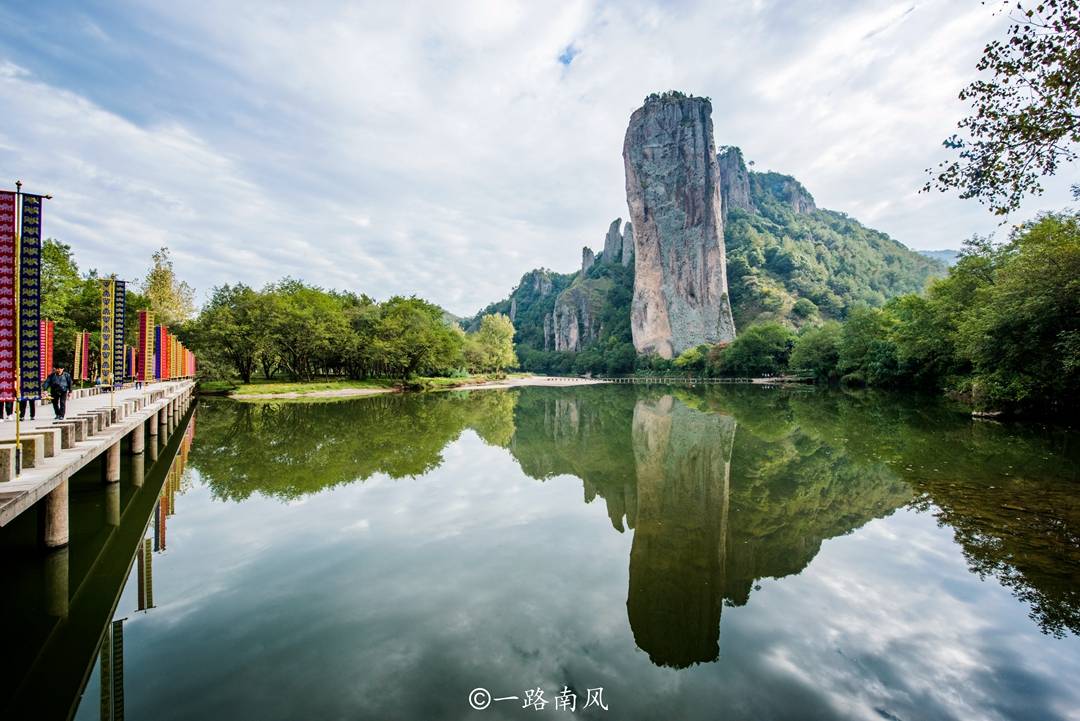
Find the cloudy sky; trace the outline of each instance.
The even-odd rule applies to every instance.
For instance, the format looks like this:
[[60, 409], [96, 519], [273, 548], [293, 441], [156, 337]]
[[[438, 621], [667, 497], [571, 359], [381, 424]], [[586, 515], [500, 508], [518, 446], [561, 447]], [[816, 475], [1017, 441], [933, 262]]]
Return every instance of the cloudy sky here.
[[[53, 193], [45, 215], [45, 233], [73, 245], [80, 265], [134, 280], [144, 273], [152, 250], [164, 244], [172, 250], [178, 271], [204, 295], [215, 284], [238, 281], [258, 286], [285, 275], [374, 296], [417, 293], [463, 315], [503, 296], [530, 267], [573, 270], [584, 243], [598, 249], [611, 219], [626, 215], [621, 148], [628, 117], [650, 92], [673, 88], [713, 98], [716, 144], [738, 144], [757, 167], [795, 174], [825, 207], [844, 211], [918, 249], [957, 247], [964, 236], [996, 230], [998, 221], [974, 201], [917, 193], [963, 109], [955, 94], [971, 78], [983, 44], [1002, 33], [1006, 21], [976, 1], [830, 1], [813, 4], [744, 0], [729, 2], [525, 2], [279, 3], [276, 2], [0, 3], [0, 187], [23, 179], [28, 191]], [[1012, 220], [1069, 204], [1068, 178], [1062, 177]]]

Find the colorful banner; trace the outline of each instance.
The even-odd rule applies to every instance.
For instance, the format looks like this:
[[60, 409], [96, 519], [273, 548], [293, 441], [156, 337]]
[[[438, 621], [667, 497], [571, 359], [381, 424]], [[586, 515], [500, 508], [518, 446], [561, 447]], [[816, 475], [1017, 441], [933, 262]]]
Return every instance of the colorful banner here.
[[83, 333], [77, 331], [74, 336], [74, 355], [72, 367], [72, 378], [76, 381], [82, 380], [83, 364], [83, 341], [84, 343]]
[[158, 380], [164, 380], [167, 376], [167, 371], [165, 363], [166, 354], [165, 343], [168, 329], [164, 326], [159, 325], [155, 327], [154, 341], [155, 365], [155, 378]]
[[23, 194], [22, 201], [21, 235], [19, 253], [19, 292], [20, 296], [19, 311], [19, 322], [20, 398], [36, 399], [41, 396], [40, 310], [41, 294], [40, 282], [41, 264], [41, 196]]
[[116, 376], [114, 382], [118, 387], [123, 385], [124, 380], [127, 375], [125, 364], [126, 360], [125, 356], [126, 348], [125, 342], [126, 312], [126, 282], [117, 280], [114, 286], [114, 322], [113, 326], [114, 344], [114, 372]]
[[92, 340], [90, 332], [83, 332], [82, 351], [82, 359], [81, 376], [76, 380], [89, 381], [91, 376], [91, 344]]
[[134, 346], [128, 345], [125, 348], [125, 378], [134, 378], [136, 366], [136, 350]]
[[13, 400], [15, 396], [15, 340], [16, 336], [15, 288], [16, 194], [11, 192], [0, 192], [0, 400]]
[[114, 379], [115, 342], [113, 330], [115, 319], [114, 301], [116, 292], [114, 279], [102, 279], [100, 283], [101, 289], [101, 327], [99, 380], [102, 385], [112, 386]]
[[44, 381], [51, 371], [54, 366], [54, 350], [55, 322], [43, 319], [40, 323], [39, 341], [40, 371], [40, 380]]
[[154, 315], [152, 311], [140, 310], [137, 317], [138, 337], [138, 361], [136, 379], [142, 381], [152, 381], [156, 376], [154, 364]]
[[90, 357], [91, 335], [89, 332], [77, 332], [75, 335], [75, 345], [74, 362], [72, 368], [72, 378], [76, 381], [85, 381], [90, 379]]

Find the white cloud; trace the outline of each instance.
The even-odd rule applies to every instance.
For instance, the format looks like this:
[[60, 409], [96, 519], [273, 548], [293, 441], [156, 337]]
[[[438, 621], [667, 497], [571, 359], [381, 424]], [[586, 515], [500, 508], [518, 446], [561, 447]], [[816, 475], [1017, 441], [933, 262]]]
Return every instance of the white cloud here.
[[[81, 264], [133, 278], [142, 273], [153, 247], [169, 244], [180, 271], [204, 292], [213, 284], [238, 280], [257, 286], [287, 274], [326, 286], [361, 290], [377, 297], [417, 292], [462, 315], [502, 296], [532, 266], [574, 269], [581, 245], [599, 246], [611, 217], [626, 214], [620, 151], [627, 118], [647, 93], [672, 87], [713, 97], [717, 142], [739, 144], [758, 166], [795, 174], [824, 206], [844, 210], [916, 248], [955, 247], [964, 236], [995, 229], [995, 220], [978, 205], [947, 196], [915, 194], [964, 108], [955, 100], [987, 39], [1001, 33], [1002, 19], [981, 6], [959, 9], [952, 3], [821, 3], [815, 12], [793, 12], [787, 3], [605, 3], [582, 0], [564, 3], [290, 4], [139, 4], [115, 16], [82, 18], [74, 31], [91, 61], [57, 41], [14, 61], [14, 37], [0, 32], [0, 101], [8, 111], [0, 130], [0, 162], [35, 189], [55, 194], [44, 221], [46, 232], [74, 245]], [[1026, 212], [1069, 202], [1064, 179]], [[577, 53], [567, 66], [558, 59], [571, 45]]]

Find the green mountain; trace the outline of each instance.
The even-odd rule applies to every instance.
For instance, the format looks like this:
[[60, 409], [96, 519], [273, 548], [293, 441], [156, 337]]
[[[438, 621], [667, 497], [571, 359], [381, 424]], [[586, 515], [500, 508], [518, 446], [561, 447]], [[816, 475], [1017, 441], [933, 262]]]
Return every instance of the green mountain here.
[[[913, 251], [879, 231], [872, 230], [842, 212], [817, 208], [810, 193], [793, 177], [771, 172], [748, 172], [744, 183], [730, 168], [745, 168], [739, 148], [723, 148], [718, 156], [725, 207], [725, 237], [728, 277], [737, 329], [756, 321], [777, 320], [796, 326], [826, 318], [842, 318], [851, 307], [861, 304], [879, 306], [893, 296], [920, 291], [930, 277], [945, 274], [944, 265]], [[748, 197], [749, 203], [727, 201], [727, 197]]]
[[[866, 227], [844, 213], [817, 208], [812, 195], [793, 177], [773, 172], [749, 171], [738, 147], [721, 147], [718, 157], [724, 213], [728, 279], [737, 330], [758, 321], [776, 320], [795, 327], [832, 318], [843, 318], [851, 307], [862, 304], [880, 306], [893, 296], [921, 290], [929, 278], [945, 274], [944, 264], [911, 250], [885, 234]], [[526, 273], [507, 299], [491, 304], [463, 325], [470, 329], [477, 327], [482, 316], [496, 311], [509, 315], [515, 324], [518, 354], [524, 368], [539, 372], [626, 373], [638, 365], [630, 331], [630, 305], [634, 288], [633, 228], [617, 219], [610, 225], [601, 254], [584, 247], [581, 269], [567, 275], [542, 268]]]

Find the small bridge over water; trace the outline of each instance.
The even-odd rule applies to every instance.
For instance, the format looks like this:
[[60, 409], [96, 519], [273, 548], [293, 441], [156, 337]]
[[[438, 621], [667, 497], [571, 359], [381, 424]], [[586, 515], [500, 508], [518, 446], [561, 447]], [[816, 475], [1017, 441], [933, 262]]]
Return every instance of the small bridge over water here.
[[623, 384], [699, 385], [742, 384], [800, 384], [813, 383], [815, 379], [812, 374], [786, 374], [782, 376], [768, 377], [704, 377], [682, 376], [603, 376], [581, 377], [547, 376], [547, 378], [554, 380], [564, 380], [598, 381], [606, 383]]

